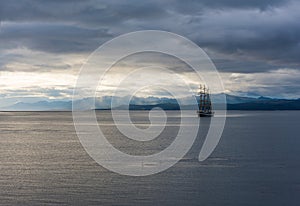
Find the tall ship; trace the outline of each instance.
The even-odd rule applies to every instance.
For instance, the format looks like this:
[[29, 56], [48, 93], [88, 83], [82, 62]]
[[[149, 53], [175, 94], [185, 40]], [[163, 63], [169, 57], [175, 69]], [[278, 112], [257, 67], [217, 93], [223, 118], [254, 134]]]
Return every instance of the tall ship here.
[[199, 98], [198, 110], [197, 112], [199, 117], [210, 117], [214, 116], [214, 112], [213, 112], [210, 94], [209, 89], [204, 85], [200, 85], [199, 90], [199, 94], [198, 92]]

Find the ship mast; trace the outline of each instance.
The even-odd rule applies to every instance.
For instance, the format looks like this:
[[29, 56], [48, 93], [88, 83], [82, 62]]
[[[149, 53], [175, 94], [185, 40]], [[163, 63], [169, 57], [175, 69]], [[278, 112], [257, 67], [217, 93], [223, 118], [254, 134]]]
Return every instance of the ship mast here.
[[208, 88], [207, 90], [207, 94], [206, 92], [207, 100], [207, 112], [211, 112], [212, 109], [211, 106], [210, 92]]
[[199, 117], [205, 116], [209, 116], [209, 117], [213, 116], [214, 112], [212, 110], [212, 106], [210, 94], [209, 88], [204, 84], [202, 86], [200, 83], [199, 90], [199, 108], [198, 113]]
[[199, 111], [203, 111], [204, 103], [204, 99], [203, 98], [204, 96], [202, 88], [202, 85], [200, 85], [199, 88], [199, 99], [200, 97], [199, 102]]
[[204, 108], [204, 112], [207, 112], [208, 108], [208, 101], [207, 94], [207, 90], [204, 84], [204, 103], [205, 101]]

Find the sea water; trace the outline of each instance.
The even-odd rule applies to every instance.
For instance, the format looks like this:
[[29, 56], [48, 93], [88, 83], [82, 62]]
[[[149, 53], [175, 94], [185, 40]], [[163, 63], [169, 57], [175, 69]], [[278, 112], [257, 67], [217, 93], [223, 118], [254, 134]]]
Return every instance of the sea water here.
[[[300, 111], [228, 111], [225, 128], [221, 140], [212, 155], [205, 161], [199, 162], [197, 158], [210, 123], [209, 118], [201, 120], [201, 128], [195, 143], [188, 154], [179, 162], [167, 170], [157, 174], [143, 177], [135, 177], [119, 175], [108, 170], [97, 164], [86, 152], [80, 143], [75, 131], [71, 112], [0, 112], [0, 205], [149, 205], [281, 205], [298, 205], [300, 201], [300, 129], [299, 125], [300, 117]], [[178, 111], [167, 111], [169, 116], [167, 126], [159, 137], [149, 142], [139, 143], [125, 139], [115, 126], [109, 111], [97, 111], [98, 122], [100, 127], [110, 142], [115, 148], [132, 155], [148, 155], [156, 153], [165, 148], [173, 141], [180, 122]], [[131, 111], [132, 118], [137, 127], [146, 128], [149, 121], [147, 111]]]

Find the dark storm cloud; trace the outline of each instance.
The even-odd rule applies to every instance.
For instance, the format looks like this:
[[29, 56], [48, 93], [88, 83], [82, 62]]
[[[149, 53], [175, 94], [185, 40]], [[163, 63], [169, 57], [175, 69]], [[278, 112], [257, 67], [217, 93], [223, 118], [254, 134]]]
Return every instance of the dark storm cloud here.
[[50, 1], [30, 0], [13, 0], [9, 1], [0, 1], [0, 19], [3, 21], [49, 21], [74, 22], [88, 24], [95, 23], [93, 24], [109, 25], [124, 21], [131, 19], [146, 19], [160, 18], [164, 15], [165, 9], [157, 2], [135, 0], [127, 1], [121, 1], [113, 0], [109, 1], [97, 0], [77, 1], [59, 0]]
[[111, 37], [107, 29], [93, 29], [81, 28], [76, 26], [48, 23], [18, 23], [14, 24], [2, 25], [0, 36], [1, 46], [3, 48], [13, 48], [20, 47], [24, 46], [30, 49], [39, 50], [58, 53], [65, 52], [80, 52], [89, 51], [92, 49], [97, 47], [97, 42], [101, 41], [106, 40]]
[[[25, 0], [13, 1], [0, 1], [0, 19], [2, 22], [0, 37], [1, 44], [0, 49], [24, 46], [31, 49], [49, 52], [90, 52], [106, 41], [123, 32], [124, 25], [122, 26], [123, 23], [130, 20], [144, 20], [162, 18], [165, 11], [161, 8], [159, 4], [150, 3], [139, 1], [129, 3], [117, 1], [100, 1], [96, 0], [82, 1], [45, 1]], [[122, 30], [113, 34], [109, 30], [118, 30], [119, 28]], [[134, 26], [128, 26], [131, 30], [135, 30]]]
[[212, 59], [212, 60], [216, 67], [219, 71], [227, 72], [246, 73], [258, 73], [276, 69], [279, 69], [280, 67], [281, 66], [271, 65], [263, 61], [254, 61], [234, 59], [235, 60], [226, 59], [222, 59], [214, 58], [216, 59]]
[[203, 4], [211, 7], [218, 8], [222, 7], [225, 8], [258, 8], [265, 9], [267, 8], [280, 6], [285, 4], [290, 0], [251, 0], [247, 1], [235, 0], [217, 0], [213, 1], [209, 0], [202, 0]]
[[119, 60], [112, 68], [113, 69], [114, 67], [119, 68], [125, 67], [130, 68], [134, 68], [139, 69], [137, 68], [154, 67], [158, 67], [166, 69], [170, 69], [169, 70], [177, 73], [188, 72], [193, 72], [194, 70], [187, 64], [181, 60], [174, 56], [169, 55], [162, 53], [157, 52], [153, 52], [149, 51], [151, 52], [142, 52], [129, 55], [124, 58]]
[[9, 1], [0, 1], [0, 19], [4, 22], [0, 31], [1, 50], [19, 47], [24, 47], [34, 50], [55, 53], [69, 53], [90, 52], [106, 41], [120, 34], [141, 29], [162, 29], [183, 35], [193, 40], [201, 47], [205, 47], [221, 71], [232, 72], [256, 72], [285, 67], [298, 68], [300, 64], [300, 26], [298, 22], [300, 5], [297, 1], [283, 0], [253, 0], [249, 1], [233, 0], [206, 0], [198, 1], [194, 0], [180, 1], [142, 1], [138, 0], [128, 1], [101, 1], [97, 0], [79, 1], [67, 1], [11, 0]]
[[[199, 0], [187, 0], [185, 1], [176, 1], [175, 5], [174, 3], [173, 5], [175, 10], [187, 14], [191, 14], [191, 12], [204, 12], [207, 8], [212, 9], [216, 9], [220, 10], [227, 9], [257, 9], [264, 10], [269, 9], [274, 7], [278, 7], [286, 4], [290, 1], [288, 0]], [[173, 1], [169, 1], [169, 3], [171, 2]]]
[[35, 21], [48, 20], [59, 21], [89, 21], [102, 23], [109, 22], [116, 23], [117, 20], [122, 21], [130, 19], [135, 19], [160, 18], [165, 15], [167, 10], [175, 10], [181, 12], [190, 14], [194, 12], [198, 12], [207, 8], [221, 9], [232, 8], [254, 8], [265, 9], [280, 6], [286, 4], [290, 0], [251, 0], [247, 1], [235, 0], [197, 0], [175, 1], [171, 0], [163, 1], [157, 0], [151, 1], [129, 0], [125, 1], [113, 0], [109, 1], [97, 0], [85, 0], [87, 1], [75, 0], [71, 1], [65, 0], [52, 0], [48, 1], [34, 0], [9, 0], [0, 2], [0, 19], [3, 21], [7, 20], [12, 21]]
[[[197, 38], [197, 42], [198, 44], [220, 53], [227, 54], [233, 56], [237, 59], [244, 59], [243, 57], [254, 60], [267, 61], [274, 66], [282, 66], [287, 65], [291, 67], [295, 66], [299, 66], [300, 62], [299, 55], [300, 57], [300, 25], [295, 21], [278, 22], [274, 21], [266, 25], [260, 23], [249, 25], [238, 25], [232, 25], [230, 30], [225, 29], [227, 25], [220, 25], [216, 34], [212, 34], [214, 38]], [[208, 29], [206, 36], [213, 32]]]

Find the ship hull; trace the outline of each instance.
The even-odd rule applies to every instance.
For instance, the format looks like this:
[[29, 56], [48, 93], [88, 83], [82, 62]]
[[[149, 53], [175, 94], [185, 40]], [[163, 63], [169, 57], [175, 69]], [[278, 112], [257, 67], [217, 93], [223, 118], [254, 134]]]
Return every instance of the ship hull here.
[[212, 112], [207, 112], [209, 113], [203, 112], [199, 112], [198, 110], [198, 116], [201, 117], [213, 117], [214, 115], [214, 113]]

